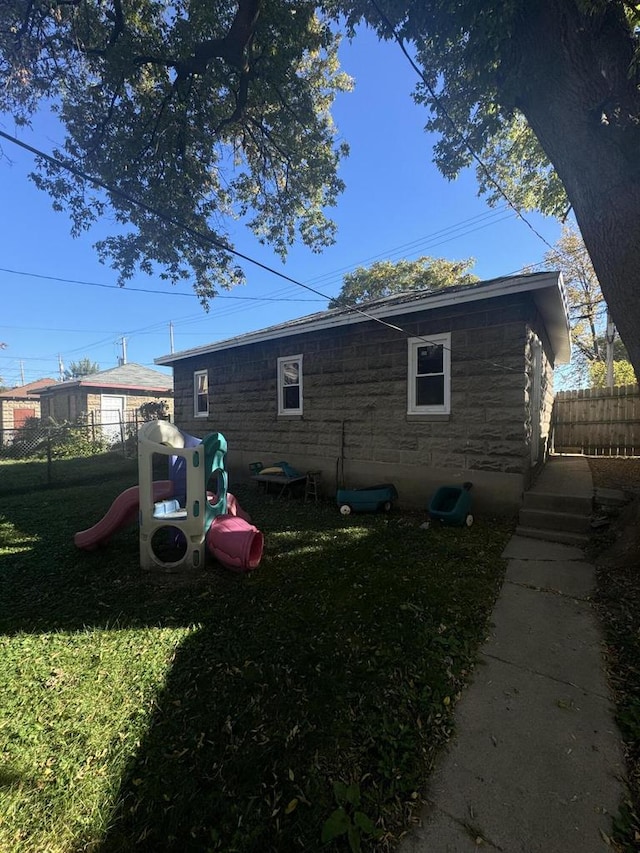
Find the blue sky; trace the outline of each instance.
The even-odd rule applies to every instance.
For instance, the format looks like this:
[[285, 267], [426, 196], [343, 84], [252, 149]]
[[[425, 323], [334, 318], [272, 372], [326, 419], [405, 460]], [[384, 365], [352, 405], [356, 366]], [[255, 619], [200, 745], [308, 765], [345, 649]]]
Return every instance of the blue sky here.
[[[323, 309], [327, 302], [250, 264], [244, 264], [248, 284], [214, 300], [206, 314], [187, 284], [175, 287], [141, 274], [124, 289], [115, 289], [115, 272], [98, 262], [92, 245], [109, 227], [72, 239], [66, 214], [53, 212], [49, 198], [26, 178], [33, 165], [32, 156], [3, 140], [0, 173], [3, 203], [0, 207], [0, 305], [0, 338], [8, 347], [0, 352], [0, 376], [9, 387], [44, 377], [58, 377], [58, 355], [66, 366], [86, 356], [104, 369], [115, 366], [125, 337], [128, 361], [154, 366], [154, 358], [170, 352], [169, 323], [173, 323], [176, 352]], [[342, 67], [355, 78], [355, 91], [338, 99], [333, 112], [341, 136], [349, 142], [352, 152], [340, 170], [347, 187], [332, 215], [338, 225], [337, 243], [318, 256], [302, 246], [294, 246], [285, 264], [269, 250], [259, 245], [240, 224], [233, 224], [230, 237], [240, 251], [331, 296], [338, 294], [344, 273], [379, 259], [415, 258], [424, 255], [476, 259], [475, 273], [483, 279], [513, 273], [528, 265], [541, 262], [548, 246], [506, 206], [492, 210], [477, 194], [474, 172], [469, 170], [453, 183], [443, 179], [431, 161], [432, 138], [423, 131], [427, 113], [410, 98], [417, 76], [396, 44], [379, 44], [372, 34], [364, 31], [353, 44], [343, 43]], [[44, 115], [22, 139], [47, 152], [53, 150], [52, 124]], [[557, 221], [529, 213], [526, 218], [550, 244], [557, 240], [561, 231]], [[14, 134], [13, 122], [0, 115], [0, 128]], [[101, 286], [54, 281], [35, 276], [77, 280]], [[153, 293], [136, 292], [132, 288], [143, 288]]]

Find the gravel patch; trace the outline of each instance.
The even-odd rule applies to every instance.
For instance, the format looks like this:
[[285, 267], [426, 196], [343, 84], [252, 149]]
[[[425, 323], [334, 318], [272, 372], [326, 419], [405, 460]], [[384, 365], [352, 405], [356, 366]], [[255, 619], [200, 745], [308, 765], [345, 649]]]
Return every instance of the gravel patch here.
[[601, 457], [587, 457], [593, 480], [594, 488], [600, 488], [631, 490], [640, 492], [640, 457]]

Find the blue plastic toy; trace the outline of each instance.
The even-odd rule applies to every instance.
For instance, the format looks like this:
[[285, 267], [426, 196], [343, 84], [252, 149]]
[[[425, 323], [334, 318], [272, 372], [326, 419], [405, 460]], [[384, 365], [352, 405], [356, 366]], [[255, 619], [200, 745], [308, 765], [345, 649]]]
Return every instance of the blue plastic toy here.
[[474, 519], [470, 511], [472, 502], [470, 491], [473, 486], [469, 481], [460, 486], [444, 486], [439, 488], [434, 495], [429, 505], [428, 512], [431, 519], [438, 520], [445, 524], [455, 526], [472, 526]]
[[388, 513], [392, 508], [393, 502], [398, 496], [397, 490], [393, 484], [381, 484], [368, 487], [348, 490], [344, 489], [337, 490], [336, 501], [342, 515], [348, 515], [352, 512], [374, 512], [380, 510]]

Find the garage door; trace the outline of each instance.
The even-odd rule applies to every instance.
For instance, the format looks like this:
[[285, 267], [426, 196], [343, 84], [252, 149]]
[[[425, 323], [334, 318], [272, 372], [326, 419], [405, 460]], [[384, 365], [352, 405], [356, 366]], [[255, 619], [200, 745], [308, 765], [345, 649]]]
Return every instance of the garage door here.
[[117, 395], [101, 395], [101, 421], [103, 436], [110, 442], [115, 442], [121, 439], [124, 426], [124, 420], [126, 397]]

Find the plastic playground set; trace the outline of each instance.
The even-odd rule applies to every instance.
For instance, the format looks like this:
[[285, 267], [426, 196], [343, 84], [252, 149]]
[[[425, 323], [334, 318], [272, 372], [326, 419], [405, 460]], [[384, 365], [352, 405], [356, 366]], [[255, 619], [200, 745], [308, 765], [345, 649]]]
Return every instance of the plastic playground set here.
[[[228, 490], [228, 475], [225, 468], [226, 440], [221, 433], [212, 433], [201, 439], [185, 433], [167, 421], [150, 421], [141, 427], [138, 434], [138, 467], [139, 485], [127, 489], [116, 497], [106, 514], [93, 526], [74, 535], [74, 543], [80, 549], [93, 550], [107, 543], [114, 533], [137, 520], [139, 524], [140, 565], [143, 569], [171, 571], [204, 567], [207, 553], [225, 567], [238, 572], [250, 572], [259, 566], [263, 554], [264, 537]], [[429, 519], [446, 525], [471, 527], [471, 482], [459, 486], [442, 486], [434, 494], [428, 508]], [[390, 511], [399, 494], [393, 484], [388, 483], [356, 489], [337, 489], [336, 502], [343, 516], [358, 512]], [[252, 479], [290, 484], [305, 480], [306, 476], [281, 470], [278, 475], [264, 473], [268, 470], [261, 466], [253, 472]], [[153, 480], [154, 461], [157, 456], [167, 457], [168, 480]], [[214, 480], [215, 491], [207, 490]]]
[[[138, 519], [139, 525], [140, 566], [144, 569], [160, 569], [166, 571], [204, 567], [207, 552], [226, 568], [246, 573], [258, 567], [263, 553], [264, 537], [228, 490], [228, 476], [225, 469], [226, 439], [219, 433], [213, 433], [202, 439], [189, 435], [167, 421], [151, 421], [140, 428], [138, 435], [138, 469], [139, 485], [130, 488], [118, 495], [103, 518], [90, 528], [74, 534], [74, 542], [79, 549], [92, 550], [106, 544], [113, 534]], [[153, 480], [154, 456], [167, 456], [168, 466], [168, 480]], [[215, 481], [215, 492], [207, 491], [211, 480]]]

